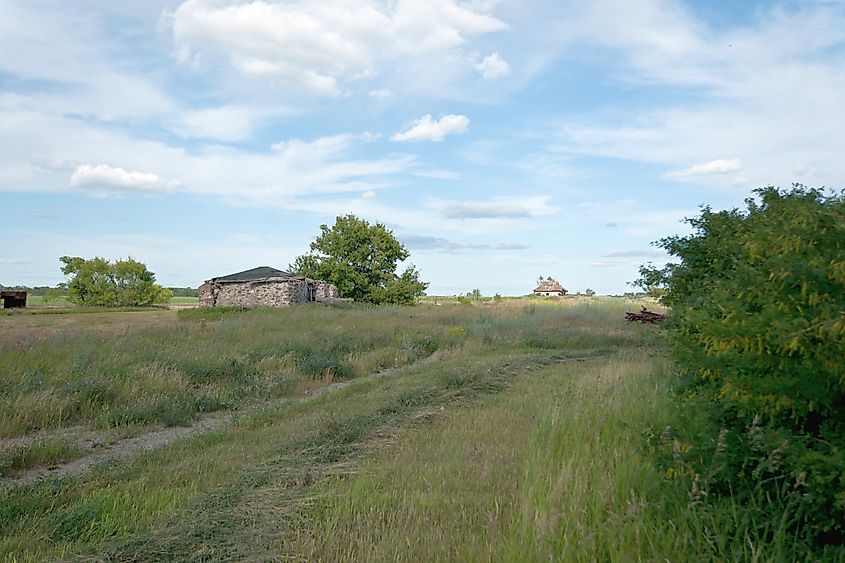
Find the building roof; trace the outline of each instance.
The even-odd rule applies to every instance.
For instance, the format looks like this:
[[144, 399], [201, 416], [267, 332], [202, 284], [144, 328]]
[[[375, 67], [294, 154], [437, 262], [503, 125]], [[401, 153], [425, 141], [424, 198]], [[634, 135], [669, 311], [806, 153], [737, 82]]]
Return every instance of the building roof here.
[[560, 283], [555, 280], [548, 280], [548, 279], [541, 282], [539, 286], [533, 290], [535, 293], [540, 292], [566, 292], [566, 289], [561, 286]]
[[280, 270], [267, 266], [262, 266], [229, 275], [211, 278], [209, 282], [227, 283], [240, 282], [261, 281], [273, 278], [276, 279], [290, 279], [298, 277], [288, 272]]

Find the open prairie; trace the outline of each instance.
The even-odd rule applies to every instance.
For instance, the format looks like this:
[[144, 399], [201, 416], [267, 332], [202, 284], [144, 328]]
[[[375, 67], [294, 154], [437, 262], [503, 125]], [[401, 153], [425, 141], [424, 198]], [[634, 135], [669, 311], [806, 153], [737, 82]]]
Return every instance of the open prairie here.
[[668, 474], [653, 462], [646, 440], [676, 418], [671, 393], [675, 378], [656, 327], [625, 324], [624, 313], [639, 304], [612, 299], [574, 299], [412, 307], [302, 306], [281, 310], [203, 310], [8, 316], [0, 319], [0, 471], [0, 553], [7, 562], [76, 557], [86, 560], [585, 560], [709, 560], [779, 556], [779, 545], [769, 536], [765, 541], [728, 506], [698, 510], [690, 476]]

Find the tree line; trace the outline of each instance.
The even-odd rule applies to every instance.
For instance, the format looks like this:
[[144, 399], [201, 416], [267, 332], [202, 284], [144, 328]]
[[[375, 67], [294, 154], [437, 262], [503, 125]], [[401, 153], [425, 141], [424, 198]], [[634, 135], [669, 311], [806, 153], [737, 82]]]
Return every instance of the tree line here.
[[[406, 305], [414, 304], [427, 288], [415, 266], [410, 265], [398, 274], [399, 263], [408, 259], [411, 254], [382, 223], [372, 224], [353, 215], [337, 216], [334, 226], [320, 225], [320, 234], [310, 245], [310, 251], [296, 258], [289, 268], [292, 273], [330, 282], [338, 287], [340, 296], [375, 304], [384, 303]], [[156, 283], [154, 273], [143, 263], [131, 258], [113, 261], [98, 257], [87, 259], [80, 257], [62, 256], [62, 272], [71, 279], [60, 287], [72, 304], [102, 306], [141, 306], [167, 302], [174, 296], [197, 296], [196, 289], [186, 288], [166, 288]], [[45, 296], [52, 290], [47, 288]]]
[[[36, 296], [50, 298], [54, 298], [63, 297], [67, 295], [67, 283], [60, 283], [55, 286], [28, 286], [24, 285], [6, 286], [0, 283], [0, 289], [14, 291], [25, 291], [30, 296]], [[186, 287], [167, 287], [172, 293], [174, 297], [197, 297], [198, 293], [196, 288]]]

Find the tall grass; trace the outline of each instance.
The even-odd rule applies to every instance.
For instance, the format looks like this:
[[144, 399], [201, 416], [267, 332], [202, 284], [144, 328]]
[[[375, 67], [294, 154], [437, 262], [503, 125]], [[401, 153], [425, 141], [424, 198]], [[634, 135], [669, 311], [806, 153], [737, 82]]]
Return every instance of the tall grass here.
[[[33, 396], [63, 399], [58, 382], [86, 383], [71, 394], [103, 409], [120, 408], [122, 392], [172, 401], [155, 416], [190, 416], [198, 398], [214, 389], [240, 393], [242, 403], [266, 397], [268, 373], [296, 385], [324, 383], [330, 377], [350, 378], [350, 385], [333, 393], [265, 408], [237, 418], [233, 425], [68, 478], [0, 488], [0, 560], [75, 558], [94, 560], [502, 560], [521, 561], [796, 560], [817, 558], [818, 554], [777, 529], [760, 528], [753, 512], [730, 503], [705, 503], [692, 475], [667, 473], [650, 452], [654, 431], [680, 419], [695, 425], [695, 415], [679, 419], [671, 393], [676, 380], [653, 327], [625, 325], [621, 314], [630, 304], [595, 300], [586, 302], [435, 306], [413, 308], [305, 307], [282, 311], [187, 311], [167, 322], [116, 331], [89, 326], [61, 333], [25, 332], [46, 383], [19, 387], [17, 401]], [[99, 386], [76, 377], [73, 368], [90, 376], [97, 364], [116, 371]], [[48, 371], [59, 359], [35, 345], [41, 336], [65, 355], [71, 367]], [[387, 377], [359, 378], [363, 374], [399, 364], [410, 366]]]
[[[423, 306], [415, 308], [350, 306], [339, 308], [304, 306], [281, 310], [196, 309], [174, 312], [143, 313], [145, 322], [109, 324], [120, 314], [77, 318], [44, 316], [33, 325], [31, 316], [6, 319], [0, 327], [0, 437], [21, 435], [36, 430], [82, 423], [102, 428], [147, 424], [186, 425], [200, 414], [290, 394], [335, 379], [349, 379], [388, 368], [406, 365], [440, 350], [463, 345], [468, 339], [492, 346], [506, 346], [517, 340], [532, 347], [551, 349], [565, 344], [587, 346], [600, 342], [612, 347], [630, 338], [621, 330], [609, 335], [598, 328], [587, 329], [601, 315], [615, 314], [623, 305], [610, 301], [601, 305], [593, 302], [533, 305], [529, 314], [520, 305], [492, 307], [445, 307]], [[561, 311], [568, 310], [567, 320], [562, 320]]]
[[[108, 550], [120, 559], [130, 549], [161, 550], [172, 558], [189, 559], [200, 536], [208, 548], [246, 558], [273, 547], [277, 533], [288, 537], [297, 527], [263, 519], [244, 526], [244, 514], [279, 514], [272, 501], [308, 489], [291, 482], [309, 483], [369, 450], [369, 443], [408, 418], [505, 390], [512, 379], [569, 355], [589, 356], [594, 353], [595, 323], [617, 325], [620, 317], [615, 309], [538, 308], [529, 316], [519, 307], [458, 307], [379, 308], [351, 307], [336, 309], [305, 307], [282, 311], [187, 311], [174, 320], [148, 326], [103, 330], [97, 325], [77, 327], [65, 334], [46, 333], [56, 356], [35, 345], [44, 327], [22, 334], [42, 368], [64, 355], [71, 368], [81, 370], [105, 360], [118, 368], [138, 362], [130, 376], [105, 378], [104, 382], [135, 386], [131, 392], [140, 402], [146, 397], [197, 397], [197, 389], [230, 379], [248, 379], [249, 373], [293, 373], [309, 382], [328, 364], [324, 354], [347, 363], [348, 377], [394, 365], [404, 365], [429, 356], [432, 360], [386, 378], [366, 379], [340, 391], [303, 404], [291, 403], [245, 417], [230, 430], [222, 430], [96, 470], [80, 477], [0, 490], [0, 553], [50, 558], [89, 549]], [[557, 326], [558, 317], [572, 314], [568, 328], [589, 334], [561, 340], [557, 349], [526, 344]], [[109, 395], [107, 387], [90, 384], [74, 392], [104, 406], [120, 405], [119, 395]], [[624, 334], [607, 335], [606, 345], [641, 347], [649, 340], [647, 333], [633, 327]], [[57, 369], [27, 393], [19, 389], [18, 398], [36, 395], [74, 372]], [[512, 336], [507, 342], [484, 337], [496, 335], [491, 322]], [[88, 342], [97, 342], [102, 348], [87, 348]], [[120, 541], [107, 549], [103, 542]]]
[[362, 466], [358, 473], [325, 480], [318, 486], [298, 528], [293, 557], [305, 560], [418, 561], [422, 560], [589, 561], [781, 561], [813, 559], [811, 547], [799, 544], [782, 531], [753, 526], [753, 513], [730, 502], [704, 504], [693, 479], [667, 479], [644, 447], [643, 429], [676, 420], [670, 394], [673, 377], [665, 360], [640, 352], [631, 352], [619, 356], [594, 358], [542, 370], [520, 380], [509, 392], [487, 400], [481, 407], [446, 416], [414, 430]]
[[199, 414], [293, 393], [315, 380], [348, 379], [415, 361], [441, 348], [458, 345], [464, 339], [439, 321], [438, 310], [423, 310], [298, 307], [284, 310], [228, 311], [180, 310], [177, 322], [172, 322], [175, 312], [154, 313], [162, 322], [112, 328], [94, 323], [67, 324], [64, 317], [54, 330], [48, 322], [16, 330], [15, 319], [7, 319], [0, 329], [0, 436], [15, 436], [35, 430], [84, 423], [100, 427], [161, 423], [168, 425], [186, 425]]
[[477, 348], [445, 356], [438, 363], [422, 364], [388, 378], [366, 378], [334, 393], [254, 413], [240, 419], [235, 426], [176, 443], [143, 456], [100, 467], [78, 478], [38, 482], [29, 486], [0, 488], [0, 561], [4, 556], [42, 560], [96, 549], [105, 559], [128, 560], [148, 559], [189, 560], [197, 553], [204, 553], [207, 559], [259, 559], [269, 556], [279, 525], [286, 535], [294, 530], [290, 521], [277, 516], [286, 508], [276, 503], [294, 500], [315, 480], [363, 453], [366, 443], [419, 411], [464, 404], [479, 396], [502, 391], [518, 373], [555, 360], [550, 353], [492, 356]]

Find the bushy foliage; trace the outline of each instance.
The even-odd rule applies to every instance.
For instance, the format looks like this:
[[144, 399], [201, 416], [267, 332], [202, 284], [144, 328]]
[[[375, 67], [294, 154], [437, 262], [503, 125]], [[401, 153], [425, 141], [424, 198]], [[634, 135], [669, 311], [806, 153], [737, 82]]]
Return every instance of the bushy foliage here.
[[63, 264], [62, 273], [72, 277], [67, 284], [67, 297], [70, 302], [82, 305], [111, 306], [140, 306], [168, 302], [173, 296], [171, 291], [155, 283], [154, 273], [149, 271], [146, 265], [131, 258], [110, 262], [98, 256], [92, 259], [64, 256], [59, 259]]
[[841, 543], [845, 532], [845, 197], [799, 186], [785, 192], [771, 187], [757, 190], [757, 199], [746, 200], [747, 209], [715, 212], [705, 207], [699, 216], [688, 220], [694, 234], [666, 238], [656, 243], [680, 261], [661, 269], [642, 267], [640, 286], [665, 288], [664, 302], [672, 307], [674, 319], [671, 330], [677, 362], [691, 380], [681, 399], [710, 412], [717, 435], [693, 445], [689, 461], [709, 492], [730, 491], [738, 497], [777, 499], [782, 518], [786, 509], [793, 528], [818, 543]]
[[382, 223], [372, 224], [353, 215], [337, 216], [334, 226], [321, 225], [321, 234], [310, 245], [310, 253], [297, 257], [288, 269], [292, 272], [316, 279], [325, 280], [337, 286], [341, 296], [372, 303], [413, 304], [419, 296], [423, 295], [428, 284], [420, 280], [419, 273], [412, 264], [400, 274], [396, 274], [398, 263], [407, 259], [410, 255], [406, 249]]

